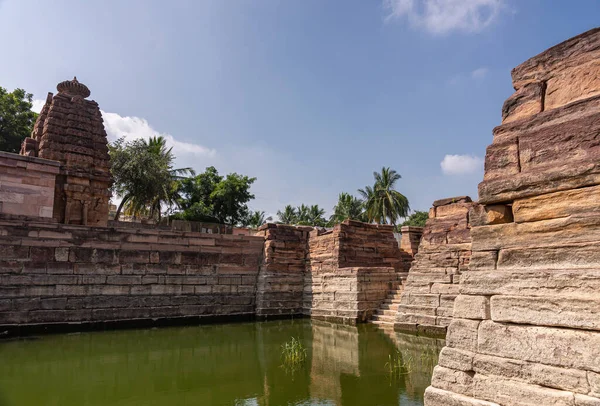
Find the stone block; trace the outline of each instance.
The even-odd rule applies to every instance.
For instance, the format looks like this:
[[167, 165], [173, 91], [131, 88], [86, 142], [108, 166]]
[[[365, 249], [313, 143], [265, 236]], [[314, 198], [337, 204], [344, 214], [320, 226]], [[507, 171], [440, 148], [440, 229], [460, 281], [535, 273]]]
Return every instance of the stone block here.
[[431, 385], [437, 388], [469, 396], [473, 396], [473, 378], [474, 374], [472, 371], [466, 372], [447, 368], [438, 365], [434, 368]]
[[459, 289], [461, 294], [480, 295], [541, 296], [548, 297], [559, 295], [566, 297], [594, 297], [600, 289], [600, 270], [526, 270], [507, 270], [500, 272], [491, 271], [469, 272], [464, 273]]
[[574, 369], [559, 368], [547, 365], [522, 361], [515, 359], [511, 359], [479, 354], [475, 354], [473, 362], [473, 370], [477, 373], [488, 376], [498, 376], [519, 381], [556, 389], [584, 393], [588, 394], [589, 390], [588, 381], [586, 377], [586, 372]]
[[554, 405], [559, 406], [572, 406], [574, 395], [572, 392], [563, 391], [524, 383], [495, 376], [489, 377], [480, 374], [476, 374], [473, 380], [474, 390], [478, 397], [490, 401], [497, 402], [502, 405], [509, 404], [515, 404], [515, 400], [518, 399], [518, 404], [526, 406]]
[[600, 332], [585, 331], [545, 327], [503, 324], [490, 321], [483, 321], [480, 326], [477, 347], [479, 353], [501, 357], [546, 364], [564, 368], [581, 369], [600, 373], [600, 351], [590, 351], [591, 348], [600, 348]]
[[600, 213], [600, 208], [597, 203], [600, 199], [600, 185], [593, 186], [550, 193], [523, 199], [518, 199], [513, 202], [513, 209], [515, 222], [521, 223], [562, 218], [581, 213]]
[[424, 398], [426, 406], [500, 406], [499, 404], [485, 401], [462, 395], [449, 391], [443, 390], [430, 386], [426, 389]]
[[600, 331], [600, 298], [594, 297], [571, 298], [565, 297], [510, 296], [504, 295], [492, 296], [491, 303], [491, 317], [493, 321], [521, 324], [528, 324], [542, 326], [549, 326], [566, 327], [580, 329], [596, 330]]
[[473, 362], [475, 353], [445, 346], [441, 351], [439, 356], [438, 365], [443, 367], [466, 372], [473, 371]]
[[575, 406], [600, 406], [600, 398], [598, 397], [593, 397], [579, 394], [575, 394], [574, 398], [575, 400]]
[[458, 319], [454, 318], [448, 327], [446, 342], [447, 346], [449, 347], [472, 352], [477, 352], [478, 346], [478, 329], [481, 321], [475, 320]]
[[490, 319], [490, 298], [485, 296], [459, 295], [454, 302], [454, 317], [458, 318], [480, 320]]

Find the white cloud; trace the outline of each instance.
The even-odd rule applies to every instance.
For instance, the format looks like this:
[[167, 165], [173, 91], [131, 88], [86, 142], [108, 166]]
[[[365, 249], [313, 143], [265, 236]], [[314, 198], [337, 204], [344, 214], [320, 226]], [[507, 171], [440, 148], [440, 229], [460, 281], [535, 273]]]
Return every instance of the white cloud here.
[[156, 136], [162, 136], [167, 140], [167, 145], [173, 148], [173, 152], [177, 155], [191, 154], [211, 157], [215, 155], [216, 151], [198, 144], [189, 143], [176, 140], [172, 135], [164, 133], [160, 133], [151, 127], [147, 120], [137, 117], [122, 116], [116, 113], [110, 113], [102, 111], [105, 129], [110, 140], [113, 141], [121, 137], [125, 137], [128, 141], [141, 138], [146, 139]]
[[390, 11], [385, 20], [406, 18], [413, 26], [424, 29], [432, 34], [446, 34], [453, 31], [458, 31], [470, 33], [481, 31], [492, 23], [497, 17], [503, 7], [504, 0], [383, 0], [384, 7]]
[[483, 166], [484, 162], [483, 159], [472, 155], [445, 155], [440, 164], [442, 171], [445, 175], [461, 175], [474, 173], [483, 170]]
[[37, 113], [39, 113], [43, 107], [45, 103], [45, 101], [40, 99], [34, 99], [32, 102], [33, 106], [32, 106], [31, 110]]
[[473, 79], [480, 80], [486, 77], [489, 71], [489, 69], [485, 67], [481, 67], [471, 72], [471, 76]]
[[[110, 142], [122, 137], [129, 141], [136, 139], [148, 139], [155, 136], [162, 136], [166, 139], [168, 147], [172, 147], [176, 156], [187, 155], [192, 155], [206, 157], [215, 157], [216, 151], [201, 145], [179, 141], [174, 138], [171, 134], [160, 133], [150, 126], [147, 120], [137, 117], [122, 116], [116, 113], [111, 113], [102, 111], [102, 115], [106, 132]], [[39, 113], [44, 105], [45, 101], [40, 99], [34, 99], [32, 102], [33, 105], [32, 110]]]

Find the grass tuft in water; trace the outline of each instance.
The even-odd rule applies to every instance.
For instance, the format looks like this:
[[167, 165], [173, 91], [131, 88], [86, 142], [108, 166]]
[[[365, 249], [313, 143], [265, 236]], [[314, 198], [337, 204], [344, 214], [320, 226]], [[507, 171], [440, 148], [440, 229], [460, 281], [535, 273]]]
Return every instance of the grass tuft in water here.
[[299, 370], [304, 364], [306, 360], [307, 356], [307, 351], [303, 344], [299, 340], [293, 337], [289, 341], [284, 343], [281, 347], [281, 353], [282, 363], [281, 367], [285, 369], [286, 373], [289, 373], [293, 376], [295, 372]]
[[281, 352], [282, 360], [284, 365], [298, 365], [304, 363], [307, 357], [307, 353], [306, 349], [300, 341], [292, 336], [291, 340], [283, 344], [281, 348]]
[[402, 353], [397, 349], [394, 354], [390, 354], [388, 357], [388, 362], [384, 365], [387, 370], [390, 378], [398, 378], [399, 376], [408, 374], [412, 371], [413, 365], [413, 361], [411, 357], [403, 357]]

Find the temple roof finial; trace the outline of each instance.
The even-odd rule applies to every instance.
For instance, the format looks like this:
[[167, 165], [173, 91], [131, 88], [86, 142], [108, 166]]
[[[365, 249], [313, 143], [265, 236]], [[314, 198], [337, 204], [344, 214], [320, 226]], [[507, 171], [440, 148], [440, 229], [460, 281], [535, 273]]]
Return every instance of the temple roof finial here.
[[57, 85], [57, 89], [59, 93], [64, 93], [75, 96], [81, 96], [85, 98], [89, 97], [91, 93], [88, 87], [81, 83], [77, 79], [75, 75], [73, 80], [69, 80], [61, 82]]

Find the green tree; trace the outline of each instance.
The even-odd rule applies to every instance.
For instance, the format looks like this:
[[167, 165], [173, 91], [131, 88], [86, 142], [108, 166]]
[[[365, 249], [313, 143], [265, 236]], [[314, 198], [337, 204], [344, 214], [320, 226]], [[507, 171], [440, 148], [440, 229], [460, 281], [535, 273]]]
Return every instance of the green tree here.
[[416, 211], [410, 215], [401, 225], [402, 226], [424, 227], [427, 220], [429, 216], [427, 212], [421, 211]]
[[296, 208], [290, 205], [286, 206], [283, 211], [278, 211], [277, 215], [279, 219], [279, 223], [294, 225], [317, 226], [324, 226], [328, 223], [324, 217], [325, 211], [317, 205], [312, 205], [310, 206], [302, 204]]
[[402, 177], [396, 171], [387, 167], [383, 167], [380, 173], [374, 172], [375, 181], [373, 187], [368, 186], [363, 189], [358, 189], [365, 202], [366, 212], [368, 220], [380, 224], [390, 224], [395, 225], [398, 219], [407, 216], [410, 210], [408, 199], [402, 194], [395, 189], [396, 182]]
[[342, 222], [347, 219], [362, 221], [367, 221], [364, 211], [364, 205], [362, 200], [353, 196], [348, 193], [343, 192], [338, 195], [338, 203], [333, 207], [334, 213], [329, 220], [333, 224], [337, 224]]
[[26, 92], [22, 89], [16, 89], [10, 93], [5, 89], [0, 86], [0, 150], [15, 153], [19, 153], [22, 141], [31, 134], [36, 119], [38, 115], [31, 110], [32, 106], [32, 94]]
[[252, 178], [235, 173], [231, 173], [218, 183], [210, 196], [213, 204], [213, 215], [222, 223], [232, 225], [236, 225], [250, 213], [246, 203], [255, 197], [250, 191], [251, 185], [255, 182], [256, 178]]
[[126, 142], [123, 137], [109, 146], [111, 161], [111, 172], [113, 176], [113, 192], [122, 198], [115, 217], [117, 221], [124, 207], [128, 214], [138, 217], [144, 217], [160, 219], [164, 204], [169, 206], [176, 205], [178, 201], [178, 186], [177, 181], [181, 179], [182, 175], [195, 173], [190, 168], [174, 169], [173, 164], [174, 158], [171, 149], [167, 148], [163, 137], [154, 137], [147, 141], [142, 139]]
[[290, 205], [286, 205], [283, 211], [278, 211], [277, 214], [279, 221], [279, 223], [284, 224], [288, 224], [292, 225], [297, 223], [297, 213], [296, 209], [292, 206]]
[[208, 167], [205, 172], [193, 177], [184, 179], [179, 182], [179, 189], [180, 197], [177, 202], [182, 210], [172, 217], [192, 221], [218, 222], [231, 225], [244, 224], [248, 221], [250, 214], [247, 203], [255, 197], [250, 191], [251, 186], [257, 179], [235, 173], [229, 174], [225, 177], [220, 176], [214, 167]]
[[324, 216], [325, 214], [325, 210], [321, 208], [317, 205], [311, 205], [308, 211], [308, 218], [307, 225], [320, 227], [324, 227], [327, 223], [327, 221]]
[[251, 212], [245, 225], [255, 229], [266, 223], [273, 220], [271, 216], [267, 217], [264, 211], [253, 211], [255, 212]]

